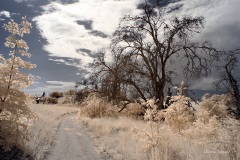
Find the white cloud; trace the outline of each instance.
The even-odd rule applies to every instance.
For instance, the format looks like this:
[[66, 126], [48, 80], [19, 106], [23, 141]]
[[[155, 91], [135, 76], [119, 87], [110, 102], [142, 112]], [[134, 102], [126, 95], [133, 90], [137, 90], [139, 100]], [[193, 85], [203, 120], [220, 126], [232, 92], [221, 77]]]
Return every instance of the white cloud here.
[[[169, 18], [175, 15], [178, 16], [191, 16], [195, 17], [197, 16], [201, 16], [205, 17], [205, 27], [201, 33], [193, 37], [193, 40], [198, 41], [202, 41], [202, 42], [206, 40], [212, 42], [214, 47], [215, 47], [219, 50], [233, 50], [240, 47], [239, 43], [240, 41], [240, 20], [237, 15], [240, 15], [240, 9], [239, 11], [240, 1], [238, 0], [210, 0], [212, 1], [206, 0], [183, 0], [176, 3], [173, 3], [168, 6], [168, 10], [174, 10], [167, 15], [166, 18]], [[203, 78], [197, 80], [193, 83], [191, 87], [192, 89], [209, 90], [214, 90], [213, 82], [216, 82], [218, 78], [218, 75], [211, 75], [211, 77]], [[176, 8], [180, 8], [175, 11]]]
[[11, 13], [11, 15], [16, 15], [20, 16], [22, 14], [18, 13]]
[[55, 59], [50, 58], [47, 60], [58, 62], [65, 63], [67, 62], [63, 59]]
[[0, 17], [4, 16], [5, 17], [10, 18], [11, 16], [10, 12], [8, 11], [0, 11]]
[[[139, 11], [136, 8], [140, 0], [126, 0], [120, 1], [110, 0], [106, 1], [92, 0], [79, 0], [81, 1], [71, 4], [62, 4], [53, 2], [43, 7], [44, 13], [40, 16], [33, 18], [41, 32], [42, 37], [46, 39], [48, 44], [44, 46], [45, 50], [50, 53], [50, 56], [59, 57], [71, 58], [80, 60], [79, 64], [69, 64], [79, 67], [88, 66], [88, 64], [92, 62], [93, 59], [88, 54], [76, 52], [78, 48], [86, 49], [92, 51], [96, 51], [99, 49], [107, 47], [110, 43], [110, 38], [106, 37], [111, 35], [114, 32], [118, 25], [119, 21], [123, 14], [131, 14]], [[79, 21], [83, 22], [84, 21], [93, 22], [90, 24], [91, 28], [86, 28], [82, 23], [78, 24]], [[96, 37], [96, 34], [101, 34], [105, 35], [104, 37], [100, 35]]]
[[[81, 48], [93, 51], [109, 46], [110, 38], [103, 37], [92, 34], [93, 30], [99, 33], [110, 36], [118, 26], [119, 20], [124, 14], [135, 14], [140, 12], [136, 7], [140, 0], [121, 0], [123, 1], [109, 0], [104, 1], [96, 0], [78, 0], [80, 1], [72, 4], [63, 4], [55, 2], [51, 2], [50, 4], [43, 7], [44, 11], [42, 15], [35, 17], [34, 20], [41, 32], [42, 37], [46, 39], [48, 44], [44, 46], [45, 50], [50, 53], [50, 56], [79, 59], [79, 64], [67, 64], [79, 67], [86, 66], [92, 61], [92, 58], [87, 54], [77, 52], [77, 49]], [[240, 19], [236, 16], [239, 11], [238, 6], [240, 6], [240, 0], [234, 0], [228, 1], [224, 0], [183, 0], [175, 3], [171, 3], [167, 6], [167, 10], [174, 10], [164, 17], [169, 18], [175, 15], [179, 16], [183, 15], [200, 16], [204, 16], [206, 19], [206, 24], [203, 33], [193, 39], [197, 40], [211, 40], [218, 47], [223, 47], [230, 48], [236, 46], [240, 40], [239, 35], [234, 33], [237, 31], [240, 32]], [[82, 24], [78, 24], [79, 20], [80, 22], [87, 21], [91, 27], [87, 28]], [[17, 0], [20, 1], [27, 1], [25, 0]]]
[[68, 86], [73, 84], [73, 82], [69, 82], [57, 81], [46, 81], [46, 83], [50, 85], [63, 86]]
[[49, 92], [58, 91], [66, 91], [70, 89], [73, 89], [75, 85], [75, 82], [71, 82], [55, 81], [46, 81], [47, 85], [46, 85], [47, 87], [43, 89], [44, 91], [44, 89]]
[[[88, 54], [76, 52], [79, 49], [84, 49], [94, 51], [108, 46], [110, 42], [110, 37], [117, 27], [120, 19], [124, 14], [136, 14], [140, 12], [137, 8], [137, 5], [141, 0], [123, 0], [119, 1], [115, 0], [78, 0], [80, 1], [72, 4], [64, 4], [53, 2], [43, 7], [44, 11], [42, 15], [35, 17], [34, 20], [41, 32], [42, 37], [46, 39], [47, 43], [43, 48], [55, 59], [49, 59], [65, 64], [79, 67], [88, 66], [88, 63], [92, 62], [92, 58]], [[166, 7], [169, 12], [164, 18], [168, 19], [174, 16], [204, 16], [206, 21], [205, 28], [201, 34], [193, 37], [193, 40], [200, 41], [211, 40], [214, 45], [220, 49], [232, 49], [239, 48], [240, 35], [240, 20], [238, 17], [240, 14], [239, 8], [240, 4], [240, 0], [183, 0], [173, 3], [171, 3]], [[203, 80], [207, 87], [212, 88], [209, 84], [213, 77], [212, 78]], [[93, 30], [96, 33], [101, 33], [106, 36], [97, 36], [93, 34]], [[72, 59], [72, 62], [67, 61], [61, 58], [68, 58]], [[194, 84], [196, 88], [202, 88], [202, 86], [198, 86]], [[84, 20], [88, 25], [83, 25]]]
[[33, 8], [34, 6], [35, 5], [29, 4], [27, 4], [28, 7]]
[[181, 8], [172, 12], [166, 16], [168, 18], [174, 15], [180, 16], [184, 15], [196, 17], [197, 16], [201, 16], [205, 17], [205, 28], [202, 33], [194, 38], [196, 40], [207, 40], [212, 41], [215, 46], [220, 49], [234, 49], [239, 46], [240, 37], [238, 36], [240, 32], [240, 20], [237, 15], [240, 15], [240, 9], [239, 11], [240, 1], [238, 0], [183, 0], [178, 2], [170, 4], [167, 8], [170, 10], [178, 7]]
[[36, 1], [34, 0], [13, 0], [18, 3], [29, 2]]
[[26, 89], [24, 89], [24, 92], [29, 94], [36, 95], [40, 95], [45, 91], [47, 94], [54, 91], [62, 91], [62, 92], [66, 91], [70, 89], [74, 89], [75, 83], [76, 82], [71, 82], [55, 81], [46, 81], [45, 83], [41, 82], [39, 82], [35, 84], [33, 84], [35, 85]]

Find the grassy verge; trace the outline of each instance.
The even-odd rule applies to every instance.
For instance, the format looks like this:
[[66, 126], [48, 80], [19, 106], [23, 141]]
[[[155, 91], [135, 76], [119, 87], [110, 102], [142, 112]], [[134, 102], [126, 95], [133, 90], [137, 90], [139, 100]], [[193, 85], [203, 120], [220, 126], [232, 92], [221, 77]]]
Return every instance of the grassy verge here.
[[142, 160], [147, 159], [151, 160], [160, 159], [173, 160], [177, 159], [180, 160], [192, 159], [197, 160], [217, 160], [221, 159], [228, 160], [236, 159], [239, 155], [239, 137], [231, 137], [227, 131], [223, 132], [223, 130], [215, 130], [216, 134], [214, 135], [208, 134], [199, 135], [193, 131], [186, 131], [181, 133], [175, 132], [169, 127], [165, 125], [152, 122], [146, 122], [124, 117], [120, 117], [116, 119], [108, 118], [98, 118], [92, 119], [85, 117], [81, 117], [80, 119], [84, 125], [87, 132], [94, 141], [98, 151], [102, 156], [104, 160]]

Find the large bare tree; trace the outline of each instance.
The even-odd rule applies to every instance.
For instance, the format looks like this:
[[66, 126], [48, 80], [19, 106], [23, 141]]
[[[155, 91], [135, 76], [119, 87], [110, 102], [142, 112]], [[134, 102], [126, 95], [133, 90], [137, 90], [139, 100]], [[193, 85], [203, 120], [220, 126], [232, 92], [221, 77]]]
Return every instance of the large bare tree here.
[[183, 18], [174, 17], [170, 20], [164, 20], [164, 12], [159, 5], [153, 6], [145, 2], [142, 6], [142, 13], [136, 16], [128, 15], [123, 17], [116, 32], [112, 42], [111, 49], [113, 53], [118, 52], [117, 58], [112, 58], [115, 64], [114, 68], [107, 65], [103, 56], [101, 61], [102, 71], [107, 69], [118, 83], [120, 82], [132, 87], [137, 91], [140, 97], [144, 100], [146, 100], [148, 96], [157, 98], [159, 109], [164, 108], [164, 90], [167, 82], [171, 83], [171, 75], [175, 72], [168, 68], [168, 65], [176, 63], [176, 58], [183, 58], [185, 63], [184, 74], [194, 77], [197, 77], [208, 74], [210, 70], [210, 58], [215, 56], [216, 50], [207, 42], [202, 43], [202, 44], [190, 42], [190, 39], [194, 33], [199, 33], [203, 27], [204, 19], [203, 17], [181, 17]]
[[[131, 59], [135, 67], [134, 75], [142, 76], [146, 78], [151, 82], [152, 90], [152, 95], [159, 100], [159, 107], [162, 108], [164, 99], [164, 89], [167, 81], [171, 81], [170, 76], [171, 72], [167, 67], [176, 56], [184, 57], [186, 62], [186, 66], [184, 69], [185, 73], [194, 76], [206, 75], [209, 71], [209, 60], [205, 57], [210, 56], [217, 52], [211, 52], [215, 51], [209, 43], [203, 43], [201, 46], [197, 43], [191, 43], [189, 40], [194, 33], [199, 33], [203, 27], [204, 17], [187, 17], [179, 18], [175, 17], [168, 21], [164, 20], [163, 15], [164, 13], [159, 6], [152, 6], [146, 2], [142, 6], [142, 15], [134, 16], [126, 16], [123, 18], [119, 28], [116, 33], [116, 37], [113, 43], [114, 45], [125, 49], [128, 55], [131, 55]], [[128, 81], [133, 84], [131, 77]]]

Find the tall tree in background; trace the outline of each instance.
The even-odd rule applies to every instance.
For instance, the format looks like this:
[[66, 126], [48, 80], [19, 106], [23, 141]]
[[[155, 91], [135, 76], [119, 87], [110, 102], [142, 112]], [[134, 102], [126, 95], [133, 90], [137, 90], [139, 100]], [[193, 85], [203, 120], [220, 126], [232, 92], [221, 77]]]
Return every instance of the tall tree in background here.
[[28, 136], [27, 131], [28, 125], [28, 121], [30, 117], [30, 111], [26, 104], [26, 96], [21, 90], [32, 84], [31, 83], [30, 76], [27, 74], [20, 72], [19, 69], [31, 69], [37, 66], [29, 62], [25, 61], [20, 57], [29, 57], [32, 55], [28, 51], [28, 47], [26, 42], [22, 39], [24, 35], [30, 33], [31, 23], [28, 22], [24, 16], [20, 25], [12, 20], [3, 26], [6, 31], [10, 33], [6, 40], [5, 46], [11, 49], [8, 60], [1, 55], [0, 56], [0, 147], [7, 149], [9, 149], [13, 146], [22, 147], [27, 139]]
[[217, 66], [218, 71], [219, 69], [220, 74], [219, 81], [214, 84], [220, 89], [224, 89], [227, 90], [228, 93], [230, 93], [234, 100], [235, 107], [230, 107], [229, 110], [235, 114], [239, 119], [240, 117], [240, 98], [239, 83], [238, 85], [239, 79], [240, 77], [238, 76], [236, 71], [238, 66], [240, 53], [240, 49], [236, 49], [236, 50], [225, 52], [227, 51], [222, 52], [221, 60], [220, 62], [221, 64]]
[[107, 96], [109, 101], [114, 100], [121, 100], [125, 101], [129, 99], [123, 94], [124, 89], [123, 84], [124, 86], [124, 83], [120, 77], [123, 77], [125, 73], [123, 68], [126, 67], [126, 59], [128, 58], [121, 54], [121, 51], [113, 51], [112, 53], [113, 63], [107, 63], [105, 59], [105, 51], [101, 51], [98, 55], [98, 56], [95, 60], [90, 66], [94, 68], [94, 72], [92, 78], [97, 79], [101, 82], [101, 84], [99, 90], [102, 96]]
[[[183, 58], [186, 63], [184, 70], [184, 72], [187, 76], [196, 77], [207, 75], [210, 71], [210, 57], [216, 57], [217, 53], [210, 43], [206, 42], [201, 44], [190, 42], [191, 36], [195, 33], [199, 33], [203, 27], [204, 19], [203, 17], [185, 17], [181, 18], [175, 17], [168, 21], [164, 19], [164, 12], [159, 5], [153, 6], [145, 2], [142, 6], [142, 14], [135, 16], [128, 15], [122, 18], [119, 27], [115, 33], [111, 48], [111, 52], [119, 51], [119, 57], [128, 57], [120, 59], [122, 60], [121, 72], [110, 72], [118, 81], [133, 87], [139, 94], [142, 99], [146, 100], [146, 96], [155, 97], [158, 101], [159, 110], [160, 109], [164, 108], [164, 90], [167, 82], [171, 83], [171, 77], [174, 72], [167, 67], [172, 64], [175, 66], [176, 58]], [[101, 59], [101, 66], [107, 66], [105, 60]], [[108, 71], [110, 71], [114, 68], [108, 65]], [[113, 63], [116, 63], [113, 57]]]

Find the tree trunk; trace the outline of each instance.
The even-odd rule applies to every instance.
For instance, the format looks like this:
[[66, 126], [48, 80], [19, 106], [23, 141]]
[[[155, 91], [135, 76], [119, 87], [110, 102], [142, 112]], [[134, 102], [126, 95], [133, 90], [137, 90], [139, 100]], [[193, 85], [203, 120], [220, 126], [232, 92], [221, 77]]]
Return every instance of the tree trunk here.
[[240, 118], [240, 94], [237, 82], [237, 79], [236, 81], [231, 72], [231, 71], [228, 70], [228, 65], [225, 66], [225, 67], [229, 80], [231, 87], [233, 91], [233, 95], [236, 102], [236, 110], [237, 114], [236, 112], [238, 118]]
[[159, 110], [164, 109], [164, 84], [161, 82], [155, 82], [155, 95], [154, 95], [156, 99], [157, 101], [158, 99], [157, 104], [158, 108], [157, 109]]

